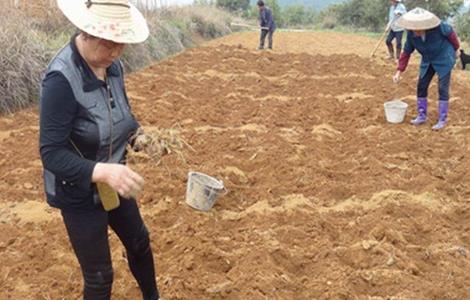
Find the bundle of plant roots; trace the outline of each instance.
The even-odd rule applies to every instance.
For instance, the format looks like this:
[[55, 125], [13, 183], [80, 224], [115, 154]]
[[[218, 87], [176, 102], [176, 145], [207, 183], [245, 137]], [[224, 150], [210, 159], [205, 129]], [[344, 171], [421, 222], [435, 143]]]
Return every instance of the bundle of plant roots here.
[[144, 130], [140, 128], [131, 139], [133, 142], [128, 147], [128, 161], [132, 163], [151, 161], [156, 164], [160, 163], [163, 156], [173, 153], [177, 155], [183, 161], [185, 161], [183, 154], [183, 148], [186, 146], [192, 148], [181, 138], [180, 129], [172, 127], [173, 128], [165, 129], [153, 128]]

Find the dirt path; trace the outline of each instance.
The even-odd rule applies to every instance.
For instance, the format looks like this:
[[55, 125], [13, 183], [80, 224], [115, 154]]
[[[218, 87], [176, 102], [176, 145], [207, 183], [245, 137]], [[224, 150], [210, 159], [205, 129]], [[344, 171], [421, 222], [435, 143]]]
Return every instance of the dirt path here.
[[[375, 45], [376, 40], [365, 36], [350, 34], [346, 34], [331, 32], [285, 32], [281, 31], [274, 34], [274, 44], [276, 53], [302, 53], [328, 55], [335, 54], [354, 54], [367, 57], [371, 54], [373, 47], [370, 45]], [[258, 40], [259, 36], [258, 32], [239, 33], [212, 41], [206, 45], [211, 46], [226, 45], [235, 46], [242, 45], [247, 48], [255, 50], [258, 45]]]
[[[414, 109], [416, 65], [411, 66], [398, 90], [390, 83], [394, 65], [379, 58], [370, 60], [368, 55], [376, 41], [365, 37], [331, 33], [279, 33], [276, 38], [277, 49], [273, 52], [254, 52], [258, 35], [247, 33], [224, 38], [155, 65], [128, 77], [128, 92], [137, 117], [144, 126], [168, 127], [179, 123], [186, 141], [196, 150], [186, 152], [187, 165], [169, 156], [162, 167], [134, 165], [148, 179], [141, 206], [152, 235], [152, 246], [155, 251], [161, 291], [167, 299], [468, 299], [470, 277], [470, 187], [469, 180], [470, 110], [466, 102], [470, 89], [467, 74], [457, 70], [453, 84], [449, 127], [439, 134], [430, 130], [432, 123], [416, 128], [407, 124], [391, 125], [384, 121], [383, 102], [398, 96], [410, 104], [407, 123]], [[0, 199], [0, 299], [78, 299], [81, 288], [81, 277], [58, 213], [44, 204], [37, 144], [37, 112], [33, 110], [0, 119], [0, 170], [2, 195]], [[184, 203], [186, 177], [189, 170], [201, 171], [223, 179], [230, 193], [218, 201], [210, 214], [197, 213]], [[112, 239], [115, 270], [114, 299], [139, 299], [139, 292], [127, 268], [123, 250], [113, 234]], [[433, 83], [431, 94], [430, 121], [436, 120], [436, 87]]]

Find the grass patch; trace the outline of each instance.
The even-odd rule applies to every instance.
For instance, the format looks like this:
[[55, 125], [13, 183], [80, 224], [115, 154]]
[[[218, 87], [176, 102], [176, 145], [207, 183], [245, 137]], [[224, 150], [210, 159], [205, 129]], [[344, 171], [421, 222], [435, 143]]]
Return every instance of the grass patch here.
[[[33, 15], [29, 9], [15, 9], [3, 2], [0, 5], [0, 61], [1, 70], [0, 77], [0, 114], [11, 113], [19, 109], [27, 107], [38, 102], [41, 79], [48, 63], [59, 49], [69, 42], [70, 38], [76, 30], [57, 8], [53, 7], [46, 9], [35, 10]], [[231, 15], [213, 6], [188, 6], [186, 7], [172, 7], [156, 10], [141, 9], [145, 15], [150, 28], [150, 37], [146, 42], [138, 45], [129, 45], [124, 52], [122, 59], [127, 71], [134, 71], [149, 65], [154, 61], [162, 59], [180, 52], [189, 47], [195, 46], [202, 39], [211, 39], [232, 33], [230, 27]]]
[[51, 55], [51, 51], [41, 42], [42, 38], [33, 30], [23, 30], [26, 28], [34, 28], [34, 24], [29, 20], [25, 18], [21, 18], [11, 13], [0, 17], [0, 35], [1, 47], [0, 56], [0, 64], [2, 72], [0, 72], [0, 113], [10, 113], [18, 109], [24, 108], [35, 102], [39, 94], [39, 87], [42, 73]]

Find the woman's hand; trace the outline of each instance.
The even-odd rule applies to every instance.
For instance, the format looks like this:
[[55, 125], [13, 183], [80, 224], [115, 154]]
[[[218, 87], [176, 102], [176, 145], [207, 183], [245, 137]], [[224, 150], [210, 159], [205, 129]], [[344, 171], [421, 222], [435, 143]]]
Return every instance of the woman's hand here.
[[393, 82], [397, 84], [400, 82], [401, 76], [401, 71], [397, 71], [395, 75], [393, 77]]
[[142, 190], [144, 183], [144, 179], [140, 175], [133, 171], [128, 167], [124, 165], [120, 164], [108, 163], [96, 163], [92, 176], [92, 182], [102, 182], [107, 184], [116, 191], [124, 198], [136, 198]]

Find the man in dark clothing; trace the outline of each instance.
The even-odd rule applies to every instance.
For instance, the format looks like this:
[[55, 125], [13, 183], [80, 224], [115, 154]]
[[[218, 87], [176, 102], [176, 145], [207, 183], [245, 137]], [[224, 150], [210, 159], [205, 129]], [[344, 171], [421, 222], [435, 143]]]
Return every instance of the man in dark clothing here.
[[258, 49], [262, 50], [264, 47], [266, 36], [268, 36], [268, 44], [269, 42], [268, 48], [272, 50], [273, 44], [273, 34], [276, 28], [276, 26], [271, 9], [265, 6], [264, 1], [260, 0], [256, 3], [259, 9], [259, 13], [260, 25], [261, 29], [260, 44]]

